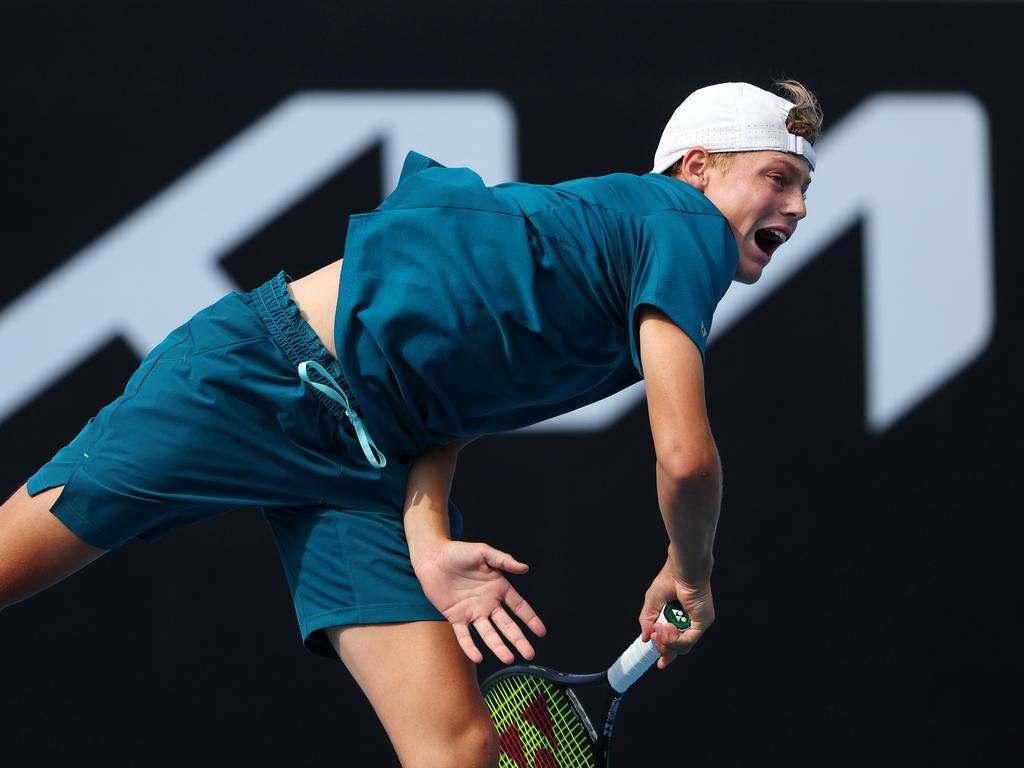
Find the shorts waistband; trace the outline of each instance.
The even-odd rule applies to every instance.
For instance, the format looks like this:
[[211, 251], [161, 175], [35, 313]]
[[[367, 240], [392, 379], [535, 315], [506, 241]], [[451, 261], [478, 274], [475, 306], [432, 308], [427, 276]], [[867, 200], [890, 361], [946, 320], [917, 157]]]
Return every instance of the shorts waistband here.
[[[346, 419], [350, 422], [354, 437], [359, 441], [369, 462], [381, 468], [386, 460], [380, 455], [366, 431], [359, 414], [359, 407], [337, 360], [331, 356], [310, 325], [302, 317], [296, 304], [289, 294], [287, 285], [294, 278], [282, 271], [251, 292], [250, 297], [260, 317], [299, 375], [325, 407], [346, 427]], [[311, 368], [336, 387], [310, 382], [307, 370]]]

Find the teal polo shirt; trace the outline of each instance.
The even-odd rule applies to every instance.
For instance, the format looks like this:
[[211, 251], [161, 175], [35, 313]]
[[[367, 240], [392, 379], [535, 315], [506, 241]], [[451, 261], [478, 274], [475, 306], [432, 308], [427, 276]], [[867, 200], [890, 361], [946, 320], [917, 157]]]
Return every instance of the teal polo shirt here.
[[703, 194], [681, 181], [659, 174], [636, 175], [621, 173], [551, 185], [508, 183], [489, 187], [469, 168], [448, 168], [415, 152], [408, 154], [397, 188], [372, 212], [351, 216], [336, 312], [335, 339], [339, 360], [371, 434], [385, 455], [406, 455], [465, 436], [513, 430], [575, 409], [613, 394], [642, 378], [638, 336], [638, 307], [648, 303], [662, 310], [691, 338], [703, 355], [715, 308], [730, 284], [739, 261], [735, 240], [724, 216]]

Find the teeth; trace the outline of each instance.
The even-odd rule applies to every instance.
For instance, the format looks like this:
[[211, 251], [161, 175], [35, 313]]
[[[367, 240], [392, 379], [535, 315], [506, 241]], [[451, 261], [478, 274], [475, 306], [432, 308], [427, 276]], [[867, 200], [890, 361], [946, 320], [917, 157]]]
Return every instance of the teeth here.
[[779, 240], [781, 244], [787, 243], [788, 237], [784, 232], [777, 230], [767, 230], [776, 236]]

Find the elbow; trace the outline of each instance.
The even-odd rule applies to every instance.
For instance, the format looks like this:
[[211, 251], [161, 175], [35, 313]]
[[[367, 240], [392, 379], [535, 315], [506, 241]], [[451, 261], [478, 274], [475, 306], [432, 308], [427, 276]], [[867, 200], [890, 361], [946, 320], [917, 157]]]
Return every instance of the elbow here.
[[673, 485], [681, 487], [691, 487], [709, 484], [717, 484], [721, 482], [721, 469], [720, 460], [713, 444], [708, 449], [702, 450], [674, 451], [666, 457], [659, 456], [657, 461], [659, 470]]

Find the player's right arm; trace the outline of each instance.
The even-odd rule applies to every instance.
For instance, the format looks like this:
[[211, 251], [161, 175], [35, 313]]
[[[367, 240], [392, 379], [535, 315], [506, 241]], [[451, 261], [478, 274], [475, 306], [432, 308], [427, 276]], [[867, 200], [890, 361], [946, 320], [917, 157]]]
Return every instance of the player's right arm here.
[[[654, 634], [658, 643], [665, 646], [666, 654], [658, 663], [663, 668], [678, 652], [686, 653], [715, 619], [710, 580], [713, 561], [712, 550], [721, 501], [722, 475], [719, 457], [709, 425], [704, 392], [703, 360], [695, 343], [661, 311], [647, 304], [640, 308], [640, 356], [645, 380], [652, 436], [656, 457], [656, 479], [659, 504], [670, 542], [667, 561], [647, 592], [640, 622], [644, 638]], [[672, 599], [679, 599], [692, 617], [692, 628], [683, 633], [661, 624], [655, 632], [654, 625], [662, 605]]]
[[515, 658], [502, 639], [509, 640], [526, 659], [533, 659], [534, 649], [507, 611], [516, 616], [535, 634], [542, 636], [546, 631], [543, 623], [530, 606], [509, 583], [503, 572], [523, 574], [528, 567], [510, 555], [481, 542], [451, 541], [448, 525], [448, 498], [459, 452], [470, 438], [449, 445], [430, 447], [414, 461], [408, 476], [403, 521], [413, 569], [428, 599], [448, 619], [465, 654], [477, 664], [484, 658], [473, 642], [469, 627], [473, 627], [487, 646], [502, 662], [511, 663]]

